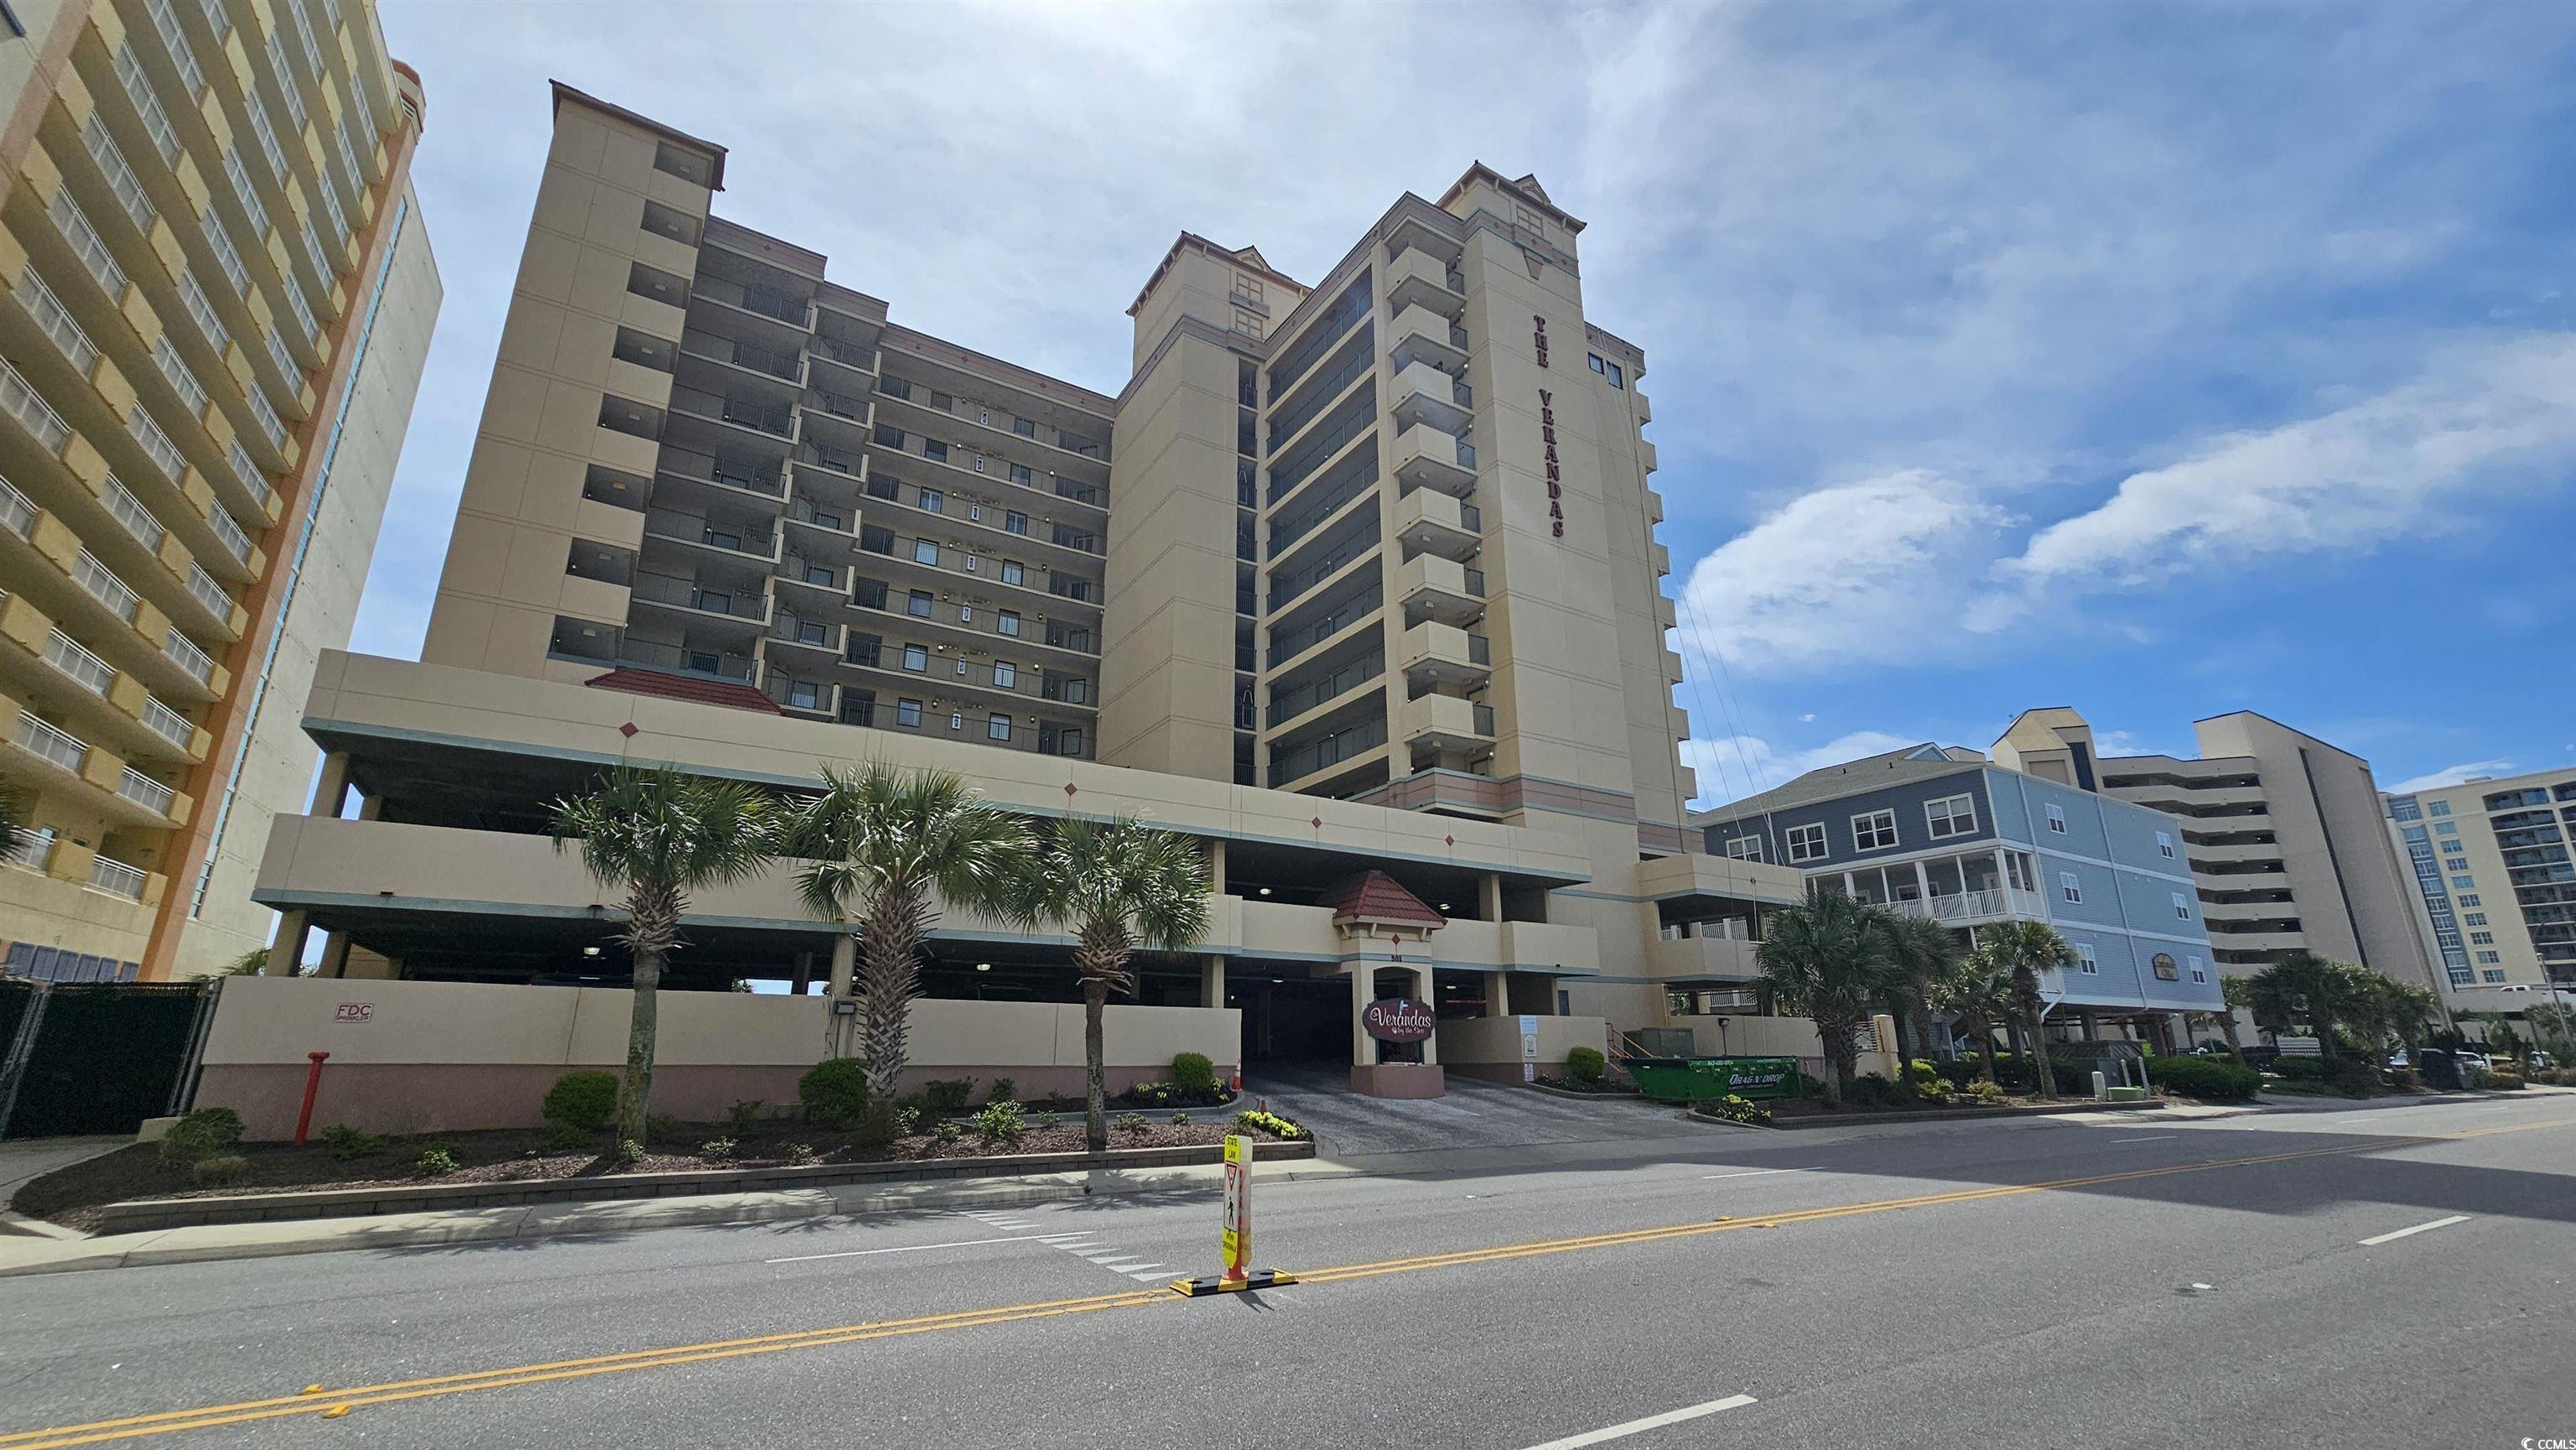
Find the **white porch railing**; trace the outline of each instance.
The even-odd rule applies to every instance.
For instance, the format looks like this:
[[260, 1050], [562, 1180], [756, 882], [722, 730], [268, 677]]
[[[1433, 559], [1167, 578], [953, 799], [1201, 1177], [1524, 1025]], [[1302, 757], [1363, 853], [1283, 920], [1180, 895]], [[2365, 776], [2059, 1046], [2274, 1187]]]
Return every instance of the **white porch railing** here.
[[141, 900], [147, 881], [147, 873], [138, 868], [100, 855], [93, 860], [89, 881], [90, 887], [109, 894], [136, 901]]
[[2043, 899], [2038, 893], [2009, 888], [1994, 888], [1914, 900], [1900, 900], [1888, 904], [1889, 909], [1900, 915], [1925, 918], [1955, 925], [2012, 918], [2048, 919]]

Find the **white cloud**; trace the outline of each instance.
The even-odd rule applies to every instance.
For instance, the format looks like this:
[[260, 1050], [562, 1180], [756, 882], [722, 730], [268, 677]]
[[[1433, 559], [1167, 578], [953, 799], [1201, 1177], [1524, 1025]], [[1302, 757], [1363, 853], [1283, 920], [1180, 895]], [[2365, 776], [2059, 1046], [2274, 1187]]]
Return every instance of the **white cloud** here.
[[1915, 660], [1947, 652], [1967, 590], [2000, 548], [2013, 517], [1938, 474], [1917, 470], [1817, 490], [1788, 503], [1696, 563], [1684, 587], [1681, 634], [1685, 643], [1734, 666], [1777, 671], [1819, 671], [1840, 665]]
[[2527, 461], [2561, 461], [2576, 453], [2576, 336], [2554, 334], [2456, 350], [2412, 381], [2343, 408], [2261, 432], [2232, 433], [2207, 441], [2173, 464], [2129, 476], [2102, 505], [2039, 530], [2001, 572], [2006, 580], [2087, 590], [2153, 588], [2182, 573], [2239, 567], [2268, 556], [2363, 549], [2424, 528], [2451, 497]]
[[1682, 762], [1696, 772], [1698, 792], [1691, 808], [1702, 809], [1770, 789], [1812, 770], [1923, 743], [1921, 736], [1904, 736], [1878, 730], [1854, 731], [1812, 747], [1779, 751], [1761, 737], [1741, 733], [1719, 739], [1691, 739], [1680, 744]]
[[2462, 784], [2473, 778], [2504, 776], [2515, 772], [2515, 761], [2498, 759], [2454, 764], [2425, 775], [2382, 787], [2386, 792], [2399, 793], [2439, 789]]

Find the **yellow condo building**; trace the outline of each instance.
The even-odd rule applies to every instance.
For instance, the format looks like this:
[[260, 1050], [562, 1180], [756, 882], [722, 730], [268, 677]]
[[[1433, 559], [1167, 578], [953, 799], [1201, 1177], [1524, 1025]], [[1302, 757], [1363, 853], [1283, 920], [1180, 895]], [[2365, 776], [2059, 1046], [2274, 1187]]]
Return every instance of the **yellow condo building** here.
[[0, 872], [0, 947], [9, 970], [56, 980], [160, 979], [211, 972], [268, 942], [275, 917], [249, 898], [272, 814], [305, 798], [317, 755], [296, 717], [321, 651], [346, 645], [441, 294], [408, 179], [424, 101], [417, 77], [388, 58], [372, 7], [361, 0], [12, 0], [0, 49], [0, 536], [0, 781], [24, 830]]

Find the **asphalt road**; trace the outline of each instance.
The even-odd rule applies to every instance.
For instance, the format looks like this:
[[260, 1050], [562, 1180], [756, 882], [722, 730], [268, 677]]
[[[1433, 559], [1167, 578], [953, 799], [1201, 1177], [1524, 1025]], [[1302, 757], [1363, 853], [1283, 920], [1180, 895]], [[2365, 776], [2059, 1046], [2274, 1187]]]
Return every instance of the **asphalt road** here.
[[2113, 1115], [1823, 1135], [1733, 1133], [1557, 1152], [1542, 1166], [1266, 1185], [1256, 1206], [1256, 1260], [1303, 1272], [1306, 1282], [1254, 1296], [1182, 1300], [1154, 1286], [1215, 1264], [1217, 1207], [1206, 1196], [413, 1251], [350, 1253], [48, 1276], [0, 1282], [0, 1450], [72, 1444], [669, 1447], [783, 1444], [970, 1446], [1691, 1446], [2517, 1446], [2576, 1433], [2576, 1096], [2183, 1120]]

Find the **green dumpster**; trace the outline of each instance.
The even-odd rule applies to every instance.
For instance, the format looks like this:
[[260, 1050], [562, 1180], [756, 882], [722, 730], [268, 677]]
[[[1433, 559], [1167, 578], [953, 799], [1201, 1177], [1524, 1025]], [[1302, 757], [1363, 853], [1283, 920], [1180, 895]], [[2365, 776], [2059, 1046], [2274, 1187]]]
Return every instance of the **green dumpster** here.
[[1629, 1058], [1621, 1064], [1645, 1096], [1661, 1101], [1686, 1102], [1717, 1099], [1732, 1095], [1754, 1100], [1802, 1096], [1804, 1088], [1798, 1059], [1786, 1057], [1712, 1057], [1708, 1058]]

